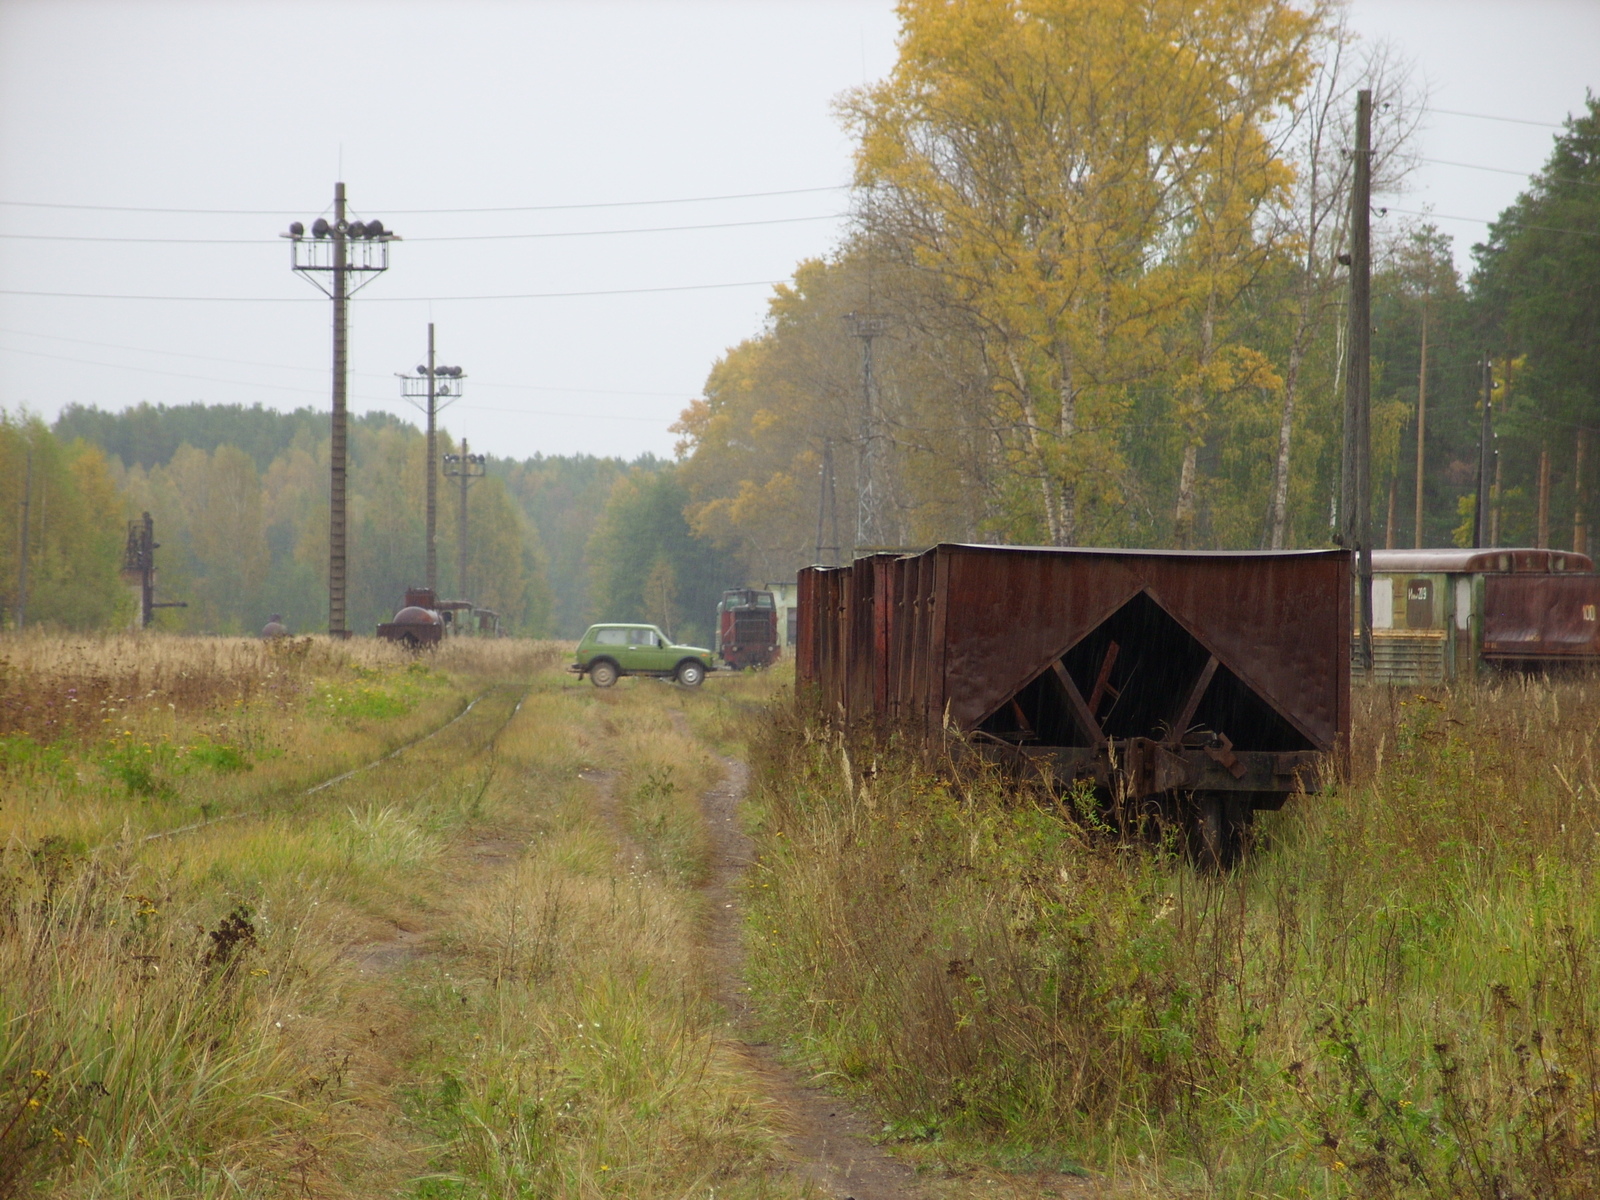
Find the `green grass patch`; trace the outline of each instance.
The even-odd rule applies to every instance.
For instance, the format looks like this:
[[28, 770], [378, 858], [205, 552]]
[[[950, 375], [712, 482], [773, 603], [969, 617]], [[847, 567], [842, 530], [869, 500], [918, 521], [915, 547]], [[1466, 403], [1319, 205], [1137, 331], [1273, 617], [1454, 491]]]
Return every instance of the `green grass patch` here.
[[1088, 1164], [1155, 1193], [1230, 1196], [1600, 1196], [1600, 897], [1600, 790], [1595, 789], [1600, 690], [1593, 682], [1524, 682], [1446, 692], [1360, 692], [1356, 779], [1266, 817], [1247, 865], [1226, 877], [1196, 874], [1178, 854], [1121, 844], [1067, 798], [1021, 789], [982, 769], [935, 776], [895, 746], [849, 745], [780, 715], [752, 734], [760, 757], [753, 817], [760, 858], [749, 889], [750, 978], [769, 1029], [802, 1061], [868, 1096], [920, 1161], [995, 1164], [1036, 1153]]

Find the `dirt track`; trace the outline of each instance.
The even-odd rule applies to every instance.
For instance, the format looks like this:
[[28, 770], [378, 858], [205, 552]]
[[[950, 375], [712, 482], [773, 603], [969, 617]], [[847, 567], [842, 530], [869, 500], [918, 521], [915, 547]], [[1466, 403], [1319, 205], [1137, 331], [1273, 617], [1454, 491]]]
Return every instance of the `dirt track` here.
[[712, 873], [705, 889], [711, 912], [707, 939], [719, 997], [730, 1015], [730, 1035], [737, 1050], [770, 1099], [784, 1110], [794, 1165], [826, 1193], [844, 1200], [890, 1200], [923, 1196], [913, 1172], [870, 1140], [871, 1123], [835, 1096], [807, 1082], [778, 1062], [773, 1046], [756, 1039], [744, 984], [738, 880], [751, 861], [752, 845], [740, 828], [737, 810], [747, 788], [748, 770], [744, 763], [723, 756], [724, 782], [703, 795], [701, 805], [713, 846]]

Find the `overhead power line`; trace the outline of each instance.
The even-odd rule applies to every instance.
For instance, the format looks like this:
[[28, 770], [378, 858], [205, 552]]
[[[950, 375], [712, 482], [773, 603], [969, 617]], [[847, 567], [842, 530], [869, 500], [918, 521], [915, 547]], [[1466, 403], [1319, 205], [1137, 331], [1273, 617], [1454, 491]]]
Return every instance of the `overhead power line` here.
[[[1453, 161], [1427, 158], [1418, 158], [1418, 162], [1518, 176], [1527, 179], [1533, 179], [1538, 173], [1481, 164], [1472, 164]], [[1582, 186], [1600, 186], [1596, 181], [1575, 179], [1568, 177], [1543, 176], [1544, 181], [1549, 183]]]
[[[1384, 211], [1428, 218], [1460, 221], [1477, 224], [1490, 225], [1501, 219], [1488, 219], [1433, 212], [1424, 210], [1411, 210], [1390, 206], [1386, 206]], [[1553, 227], [1520, 222], [1509, 222], [1516, 228], [1576, 236], [1593, 237], [1600, 237], [1600, 230], [1583, 230]]]
[[[370, 296], [363, 299], [364, 304], [386, 302], [452, 302], [557, 299], [674, 293], [691, 291], [776, 286], [786, 280], [761, 280], [727, 283], [540, 293], [494, 294], [463, 296]], [[0, 289], [0, 295], [31, 297], [168, 302], [235, 303], [281, 303], [300, 304], [316, 302], [318, 298], [293, 296], [263, 297], [173, 296], [39, 291], [35, 290]]]
[[[0, 328], [0, 335], [31, 338], [77, 345], [262, 369], [311, 373], [326, 376], [326, 368], [273, 363], [134, 346]], [[474, 378], [474, 386], [527, 391], [644, 397], [684, 398], [684, 392], [628, 389], [574, 387], [490, 382]], [[389, 380], [393, 373], [351, 371], [352, 376]], [[113, 369], [124, 369], [122, 364], [104, 363], [93, 360], [65, 359], [69, 361], [102, 366]], [[10, 350], [14, 353], [41, 355], [38, 351]], [[125, 369], [149, 370], [130, 366]]]
[[[154, 375], [254, 389], [262, 389], [306, 395], [323, 396], [327, 389], [220, 378], [156, 368], [107, 363], [44, 352], [23, 350], [11, 347], [0, 347], [0, 353], [17, 354], [58, 361]], [[587, 411], [583, 413], [488, 406], [460, 402], [461, 408], [531, 416], [552, 416], [630, 421], [660, 425], [665, 418], [616, 415]], [[389, 405], [389, 399], [372, 396], [359, 396], [355, 398], [374, 404]], [[547, 390], [580, 392], [593, 389], [552, 389]]]
[[1525, 125], [1553, 129], [1561, 129], [1565, 127], [1561, 124], [1499, 115], [1467, 112], [1425, 106], [1424, 111], [1459, 117]]
[[[848, 190], [850, 185], [827, 186], [720, 195], [624, 201], [609, 201], [567, 204], [508, 206], [480, 208], [393, 209], [378, 205], [392, 215], [458, 215], [527, 212], [544, 212], [704, 203], [776, 197]], [[152, 214], [237, 216], [296, 216], [299, 210], [295, 208], [265, 210], [255, 209], [220, 209], [103, 205], [7, 200], [0, 200], [0, 206], [85, 211], [122, 212]]]
[[[409, 243], [526, 240], [712, 230], [730, 228], [776, 225], [838, 219], [849, 216], [843, 212], [807, 216], [674, 226], [552, 232], [407, 237], [400, 239]], [[0, 239], [61, 242], [125, 243], [176, 245], [269, 245], [279, 243], [277, 238], [198, 239], [7, 233], [0, 233]]]

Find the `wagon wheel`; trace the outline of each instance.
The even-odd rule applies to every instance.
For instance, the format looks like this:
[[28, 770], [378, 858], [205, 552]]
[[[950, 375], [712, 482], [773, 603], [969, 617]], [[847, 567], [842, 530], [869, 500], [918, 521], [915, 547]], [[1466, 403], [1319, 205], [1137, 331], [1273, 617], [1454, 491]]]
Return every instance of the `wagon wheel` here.
[[1190, 799], [1188, 828], [1190, 857], [1202, 870], [1219, 872], [1229, 870], [1239, 863], [1247, 849], [1253, 814], [1246, 798], [1219, 792], [1197, 792]]

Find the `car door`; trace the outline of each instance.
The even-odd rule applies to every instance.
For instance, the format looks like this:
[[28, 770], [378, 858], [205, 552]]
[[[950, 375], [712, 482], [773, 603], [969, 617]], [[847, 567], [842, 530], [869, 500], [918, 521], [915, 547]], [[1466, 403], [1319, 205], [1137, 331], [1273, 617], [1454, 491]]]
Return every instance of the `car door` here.
[[646, 671], [663, 671], [671, 668], [666, 660], [669, 656], [663, 648], [664, 639], [658, 630], [652, 626], [630, 627], [628, 653], [631, 670]]

